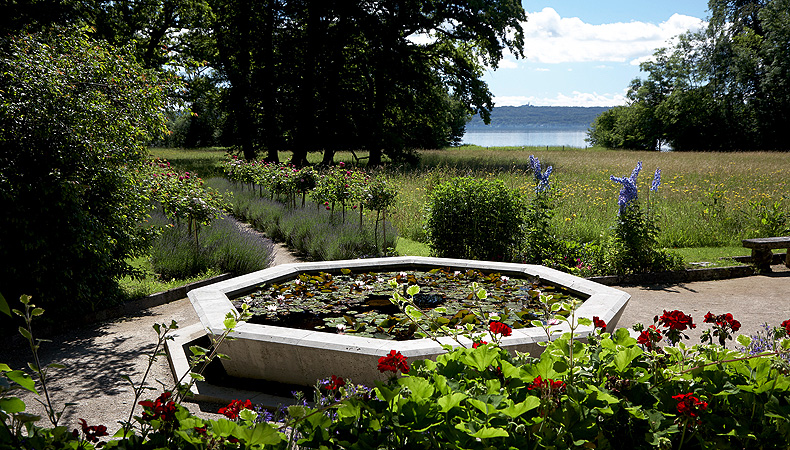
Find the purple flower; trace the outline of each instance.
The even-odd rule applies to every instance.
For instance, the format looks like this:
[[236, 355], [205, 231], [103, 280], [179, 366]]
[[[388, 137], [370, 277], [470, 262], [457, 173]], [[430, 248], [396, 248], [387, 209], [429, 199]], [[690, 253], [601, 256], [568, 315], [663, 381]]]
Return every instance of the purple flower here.
[[654, 192], [656, 192], [661, 183], [661, 171], [659, 167], [655, 172], [653, 180], [651, 186], [650, 190]]
[[536, 182], [536, 192], [544, 192], [548, 188], [549, 182], [549, 177], [553, 170], [553, 166], [549, 166], [544, 173], [542, 170], [540, 162], [534, 155], [530, 155], [530, 162]]
[[620, 213], [622, 214], [628, 204], [632, 201], [638, 199], [638, 191], [636, 185], [638, 175], [642, 168], [642, 162], [640, 161], [632, 172], [631, 177], [620, 177], [610, 176], [610, 179], [615, 182], [622, 184], [622, 187], [619, 194], [618, 203], [620, 207]]

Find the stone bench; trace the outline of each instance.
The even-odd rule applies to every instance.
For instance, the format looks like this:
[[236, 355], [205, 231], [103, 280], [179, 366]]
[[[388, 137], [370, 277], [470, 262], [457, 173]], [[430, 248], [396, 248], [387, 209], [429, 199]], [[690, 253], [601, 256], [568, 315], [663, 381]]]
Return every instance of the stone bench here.
[[772, 250], [784, 248], [788, 249], [785, 259], [785, 265], [790, 269], [790, 235], [783, 237], [774, 237], [766, 238], [744, 239], [742, 242], [744, 247], [752, 249], [752, 254], [751, 261], [760, 271], [771, 271], [770, 267], [773, 256]]

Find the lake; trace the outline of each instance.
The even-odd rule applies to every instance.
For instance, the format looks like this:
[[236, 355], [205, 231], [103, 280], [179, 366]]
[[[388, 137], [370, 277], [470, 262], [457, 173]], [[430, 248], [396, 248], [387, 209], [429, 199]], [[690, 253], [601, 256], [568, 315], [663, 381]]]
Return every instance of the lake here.
[[462, 139], [462, 143], [489, 147], [519, 146], [556, 147], [566, 146], [583, 148], [589, 145], [584, 141], [587, 136], [587, 127], [583, 128], [564, 128], [552, 129], [530, 128], [519, 129], [515, 128], [501, 129], [484, 129], [476, 128], [467, 130]]

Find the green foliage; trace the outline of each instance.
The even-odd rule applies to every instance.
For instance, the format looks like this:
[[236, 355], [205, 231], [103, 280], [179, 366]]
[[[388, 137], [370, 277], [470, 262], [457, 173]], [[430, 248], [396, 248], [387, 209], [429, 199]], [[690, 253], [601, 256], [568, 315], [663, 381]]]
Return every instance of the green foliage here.
[[[409, 375], [378, 384], [371, 398], [353, 397], [326, 409], [330, 411], [312, 410], [323, 417], [295, 424], [303, 439], [297, 442], [307, 448], [331, 447], [400, 448], [603, 448], [628, 449], [679, 448], [693, 449], [710, 448], [739, 449], [758, 442], [756, 448], [785, 448], [789, 433], [790, 417], [785, 406], [790, 398], [790, 380], [784, 372], [785, 364], [775, 356], [751, 357], [716, 346], [698, 346], [687, 348], [665, 347], [665, 353], [643, 350], [624, 328], [612, 333], [593, 334], [586, 345], [566, 334], [548, 344], [539, 359], [513, 355], [493, 345], [482, 345], [475, 349], [458, 348], [436, 359], [413, 362]], [[692, 409], [680, 407], [689, 396], [697, 400]]]
[[518, 191], [507, 188], [502, 181], [479, 179], [468, 177], [457, 177], [437, 186], [432, 192], [426, 206], [427, 213], [426, 228], [429, 244], [436, 255], [442, 257], [488, 260], [512, 260], [520, 245], [523, 235], [524, 216], [526, 208], [521, 195]]
[[652, 216], [643, 212], [637, 202], [631, 202], [618, 216], [617, 221], [612, 239], [607, 248], [607, 260], [613, 273], [620, 274], [651, 272], [682, 269], [683, 265], [682, 258], [675, 253], [659, 247], [657, 241], [657, 237], [659, 229]]
[[[362, 224], [352, 221], [342, 221], [342, 214], [333, 214], [329, 205], [307, 202], [305, 206], [295, 208], [260, 195], [260, 191], [244, 189], [242, 184], [233, 184], [225, 180], [215, 179], [208, 182], [223, 192], [232, 192], [231, 211], [234, 216], [249, 223], [256, 229], [265, 233], [272, 239], [284, 242], [308, 259], [317, 260], [332, 260], [357, 258], [362, 256], [379, 254], [381, 247], [387, 248], [394, 247], [397, 239], [397, 232], [388, 221], [382, 225], [370, 224], [371, 219], [361, 215]], [[386, 227], [381, 241], [374, 232], [381, 227]]]
[[555, 234], [551, 224], [554, 214], [554, 207], [557, 200], [551, 190], [537, 192], [530, 203], [527, 209], [524, 222], [526, 228], [523, 249], [523, 262], [548, 265], [551, 260], [556, 260], [560, 251], [561, 243]]
[[[576, 318], [573, 304], [555, 303], [550, 310], [559, 322], [566, 322], [572, 331], [558, 336], [545, 324], [548, 339], [539, 357], [505, 351], [496, 343], [478, 343], [477, 348], [450, 348], [434, 360], [417, 360], [408, 365], [403, 355], [394, 351], [379, 360], [379, 369], [395, 373], [372, 389], [354, 385], [336, 376], [317, 382], [315, 405], [301, 404], [289, 407], [282, 423], [272, 423], [250, 409], [251, 402], [234, 401], [219, 411], [228, 418], [207, 420], [193, 416], [180, 404], [194, 380], [203, 378], [198, 368], [220, 355], [216, 351], [240, 321], [249, 320], [248, 310], [226, 316], [224, 333], [211, 339], [211, 348], [191, 346], [191, 372], [155, 400], [140, 400], [147, 387], [145, 378], [138, 383], [129, 381], [144, 412], [139, 416], [131, 415], [111, 441], [101, 442], [109, 434], [105, 426], [84, 424], [74, 433], [62, 426], [44, 427], [35, 424], [40, 418], [23, 413], [25, 404], [11, 393], [16, 389], [35, 390], [33, 378], [0, 363], [0, 449], [82, 448], [157, 449], [245, 448], [250, 449], [408, 448], [484, 449], [499, 448], [723, 449], [785, 449], [790, 438], [790, 367], [785, 359], [790, 348], [789, 320], [756, 341], [742, 335], [738, 339], [753, 355], [715, 345], [648, 347], [641, 334], [636, 340], [626, 328], [607, 332], [598, 318]], [[178, 324], [155, 324], [158, 339], [150, 364]], [[44, 312], [23, 298], [25, 312], [16, 312], [30, 319]], [[663, 317], [692, 320], [680, 311], [666, 312]], [[588, 338], [581, 342], [573, 332], [587, 326]], [[679, 321], [661, 325], [680, 332]], [[26, 334], [35, 355], [38, 341]], [[476, 299], [485, 298], [485, 290], [473, 291]], [[413, 297], [418, 289], [410, 288], [406, 294]]]
[[654, 55], [654, 60], [641, 64], [640, 69], [648, 74], [646, 80], [634, 79], [629, 90], [629, 105], [611, 110], [598, 118], [590, 131], [590, 142], [614, 148], [654, 150], [660, 142], [666, 142], [676, 151], [701, 150], [783, 150], [790, 135], [786, 127], [781, 126], [790, 118], [790, 54], [786, 44], [790, 31], [790, 3], [786, 0], [772, 0], [763, 2], [710, 2], [711, 18], [705, 31], [680, 35], [673, 47], [660, 49]]
[[233, 219], [221, 218], [202, 230], [200, 245], [196, 247], [192, 233], [183, 225], [169, 225], [164, 218], [155, 214], [150, 224], [157, 224], [164, 229], [154, 240], [151, 247], [152, 270], [164, 279], [185, 279], [210, 270], [238, 274], [250, 273], [268, 267], [273, 257], [273, 249], [271, 243], [266, 243], [256, 236], [251, 236], [250, 232], [242, 231]]
[[165, 131], [164, 109], [175, 86], [171, 79], [156, 72], [142, 70], [125, 50], [113, 49], [88, 39], [79, 30], [57, 29], [50, 32], [3, 38], [0, 62], [0, 185], [0, 234], [6, 237], [0, 249], [0, 282], [9, 295], [17, 296], [32, 289], [37, 297], [66, 313], [93, 309], [101, 302], [111, 302], [119, 296], [116, 278], [135, 272], [126, 260], [145, 252], [150, 234], [136, 225], [148, 213], [149, 201], [138, 174], [144, 161], [147, 142]]

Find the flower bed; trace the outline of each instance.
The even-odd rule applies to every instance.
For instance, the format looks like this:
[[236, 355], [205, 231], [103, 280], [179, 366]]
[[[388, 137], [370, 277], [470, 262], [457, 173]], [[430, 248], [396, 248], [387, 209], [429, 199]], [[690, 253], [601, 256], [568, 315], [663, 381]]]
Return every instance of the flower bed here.
[[[262, 379], [309, 386], [331, 374], [351, 379], [355, 382], [372, 384], [385, 378], [369, 363], [372, 358], [384, 357], [392, 348], [400, 352], [410, 360], [435, 357], [444, 352], [443, 345], [472, 347], [472, 340], [462, 337], [457, 341], [449, 338], [396, 341], [250, 323], [241, 323], [231, 335], [235, 340], [223, 343], [221, 351], [231, 358], [221, 360], [225, 369], [231, 376]], [[301, 273], [338, 272], [343, 268], [357, 272], [370, 271], [377, 272], [427, 270], [444, 267], [463, 272], [472, 269], [517, 278], [538, 277], [542, 283], [554, 285], [587, 300], [575, 311], [578, 316], [590, 318], [596, 316], [608, 324], [608, 329], [613, 329], [630, 296], [624, 292], [541, 266], [452, 259], [409, 257], [399, 257], [282, 265], [191, 291], [188, 295], [204, 327], [214, 334], [221, 334], [227, 313], [235, 310], [231, 299], [253, 293], [263, 284], [282, 283], [295, 278]], [[511, 334], [497, 339], [502, 347], [512, 352], [517, 351], [537, 355], [543, 350], [537, 343], [548, 340], [545, 329], [535, 327], [529, 328], [513, 329]], [[580, 336], [585, 337], [592, 329], [591, 325], [577, 329]], [[566, 323], [551, 327], [558, 332], [568, 331]]]

